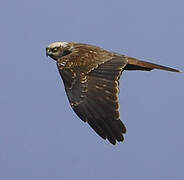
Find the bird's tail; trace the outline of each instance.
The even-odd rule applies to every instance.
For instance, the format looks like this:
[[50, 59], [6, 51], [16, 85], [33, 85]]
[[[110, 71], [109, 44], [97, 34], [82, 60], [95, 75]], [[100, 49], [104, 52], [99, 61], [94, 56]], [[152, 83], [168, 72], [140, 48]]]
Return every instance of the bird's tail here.
[[151, 63], [149, 62], [142, 61], [135, 58], [129, 57], [128, 58], [128, 63], [124, 69], [127, 70], [136, 70], [151, 71], [153, 69], [157, 69], [169, 71], [174, 72], [183, 72], [177, 69], [172, 68], [160, 65]]

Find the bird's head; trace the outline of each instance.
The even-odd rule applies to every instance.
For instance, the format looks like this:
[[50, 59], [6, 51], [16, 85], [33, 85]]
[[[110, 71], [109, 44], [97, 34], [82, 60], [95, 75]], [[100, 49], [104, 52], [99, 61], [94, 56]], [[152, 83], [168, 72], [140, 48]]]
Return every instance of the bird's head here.
[[71, 49], [70, 51], [71, 48], [70, 43], [64, 42], [53, 42], [55, 43], [51, 43], [46, 49], [46, 56], [48, 56], [54, 59], [55, 60], [57, 60], [63, 56], [67, 55], [67, 54], [71, 53]]

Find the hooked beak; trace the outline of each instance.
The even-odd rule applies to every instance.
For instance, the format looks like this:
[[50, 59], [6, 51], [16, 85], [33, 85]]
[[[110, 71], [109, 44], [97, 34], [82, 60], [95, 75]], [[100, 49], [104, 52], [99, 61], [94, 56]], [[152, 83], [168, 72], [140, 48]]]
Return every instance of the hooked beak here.
[[46, 56], [48, 57], [50, 54], [50, 52], [49, 48], [46, 48]]

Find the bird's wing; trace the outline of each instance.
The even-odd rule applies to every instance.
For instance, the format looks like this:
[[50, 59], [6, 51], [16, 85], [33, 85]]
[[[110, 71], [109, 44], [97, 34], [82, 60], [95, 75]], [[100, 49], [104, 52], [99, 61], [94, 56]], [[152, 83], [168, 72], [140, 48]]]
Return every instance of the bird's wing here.
[[123, 141], [123, 133], [127, 132], [124, 125], [120, 119], [118, 98], [119, 88], [119, 83], [118, 81], [120, 77], [124, 67], [126, 66], [126, 61], [121, 58], [114, 57], [102, 63], [86, 73], [75, 74], [69, 69], [63, 69], [58, 66], [59, 71], [64, 82], [67, 95], [71, 105], [76, 114], [84, 121], [88, 123], [96, 132], [100, 136], [105, 139], [107, 138], [113, 145], [118, 141]]

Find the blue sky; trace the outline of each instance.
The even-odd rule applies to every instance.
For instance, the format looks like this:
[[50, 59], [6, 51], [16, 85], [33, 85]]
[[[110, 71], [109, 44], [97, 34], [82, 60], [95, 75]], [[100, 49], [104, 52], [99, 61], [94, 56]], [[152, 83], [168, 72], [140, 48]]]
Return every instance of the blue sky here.
[[135, 57], [152, 62], [170, 66], [175, 68], [184, 69], [183, 43], [184, 22], [183, 1], [175, 0], [156, 0], [152, 1], [144, 0], [120, 0], [114, 1], [96, 0], [90, 1], [84, 0], [72, 1], [68, 0], [38, 1], [25, 1], [21, 0], [11, 1], [1, 1], [0, 12], [0, 20], [1, 24], [0, 43], [0, 123], [0, 180], [16, 180], [85, 179], [136, 179], [162, 180], [183, 179], [184, 145], [184, 114], [183, 110], [184, 104], [184, 74], [160, 71], [144, 72], [125, 72], [120, 81], [120, 108], [121, 117], [128, 130], [124, 142], [114, 146], [97, 136], [93, 130], [76, 116], [69, 105], [62, 82], [56, 67], [55, 62], [45, 56], [45, 47], [53, 41], [77, 41], [97, 45], [109, 50]]

